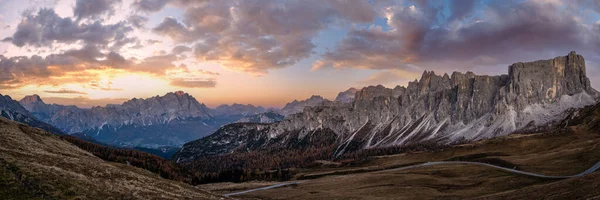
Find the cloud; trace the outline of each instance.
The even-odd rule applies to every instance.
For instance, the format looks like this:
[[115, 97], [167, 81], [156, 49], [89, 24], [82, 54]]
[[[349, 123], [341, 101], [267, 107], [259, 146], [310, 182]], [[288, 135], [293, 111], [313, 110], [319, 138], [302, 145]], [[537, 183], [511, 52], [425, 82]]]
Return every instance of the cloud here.
[[100, 20], [87, 23], [79, 23], [73, 20], [69, 17], [63, 18], [59, 16], [51, 9], [41, 9], [36, 13], [24, 13], [24, 17], [18, 25], [16, 31], [12, 36], [11, 42], [18, 47], [22, 47], [26, 45], [30, 45], [36, 47], [50, 47], [56, 42], [70, 44], [81, 41], [87, 44], [106, 46], [110, 43], [115, 43], [112, 47], [117, 49], [124, 44], [134, 41], [134, 39], [125, 36], [134, 29], [124, 22], [105, 25]]
[[186, 46], [180, 45], [175, 47], [174, 47], [171, 52], [171, 53], [176, 54], [183, 54], [181, 53], [192, 51], [192, 48]]
[[21, 80], [20, 83], [27, 79], [41, 79], [36, 82], [41, 82], [45, 78], [52, 76], [61, 76], [68, 72], [77, 72], [89, 69], [118, 68], [128, 68], [131, 63], [117, 53], [111, 52], [104, 54], [94, 46], [89, 45], [79, 49], [71, 49], [61, 53], [51, 54], [45, 57], [34, 55], [29, 57], [25, 56], [5, 57], [0, 54], [0, 69], [4, 72], [0, 79], [0, 84], [7, 81], [16, 80]]
[[96, 90], [111, 91], [123, 91], [123, 89], [119, 88], [111, 88], [112, 82], [109, 81], [105, 83], [100, 81], [92, 80], [89, 86], [91, 86], [89, 87]]
[[72, 90], [70, 90], [68, 89], [63, 88], [59, 90], [45, 90], [44, 92], [48, 93], [61, 94], [86, 94], [88, 93]]
[[[522, 2], [491, 2], [481, 5], [480, 14], [473, 13], [477, 1], [449, 1], [451, 4], [439, 6], [436, 2], [418, 1], [410, 1], [406, 4], [382, 6], [381, 16], [387, 19], [386, 28], [375, 26], [367, 28], [353, 28], [332, 50], [325, 52], [319, 60], [313, 63], [313, 70], [328, 68], [406, 69], [413, 64], [423, 68], [448, 70], [463, 69], [481, 65], [494, 65], [564, 55], [572, 50], [592, 56], [599, 50], [600, 32], [594, 30], [593, 26], [580, 19], [579, 14], [586, 7], [578, 7], [574, 9], [565, 8], [566, 4], [529, 0]], [[449, 6], [450, 13], [443, 10], [443, 6]]]
[[421, 76], [422, 75], [414, 71], [407, 71], [396, 69], [390, 69], [386, 70], [383, 70], [376, 72], [364, 80], [358, 82], [359, 84], [366, 85], [380, 85], [393, 86], [398, 85], [405, 84]]
[[159, 40], [157, 40], [150, 39], [145, 41], [149, 44], [159, 44], [163, 42]]
[[282, 68], [292, 65], [310, 56], [316, 46], [313, 42], [313, 37], [322, 30], [336, 22], [368, 22], [374, 20], [376, 16], [376, 11], [372, 10], [368, 1], [358, 1], [350, 3], [336, 0], [322, 1], [301, 1], [297, 0], [287, 1], [211, 1], [196, 3], [192, 6], [189, 1], [182, 1], [170, 2], [174, 5], [185, 5], [185, 11], [183, 19], [179, 21], [174, 18], [167, 17], [152, 30], [157, 34], [169, 37], [174, 41], [183, 44], [193, 44], [195, 58], [199, 61], [216, 61], [226, 68], [258, 75], [265, 74], [268, 70]]
[[155, 12], [159, 11], [165, 7], [165, 5], [169, 2], [166, 0], [136, 0], [133, 4], [134, 7], [141, 11], [150, 12]]
[[78, 97], [44, 97], [44, 102], [49, 103], [51, 103], [63, 105], [73, 105], [77, 106], [81, 108], [90, 108], [97, 105], [117, 104], [121, 104], [130, 99], [122, 98], [107, 98], [95, 99], [91, 99], [87, 97], [80, 96]]
[[220, 75], [219, 73], [212, 72], [204, 70], [190, 70], [186, 65], [181, 65], [176, 68], [171, 69], [167, 71], [167, 76], [170, 81], [170, 85], [174, 86], [192, 88], [210, 88], [216, 86], [216, 77]]
[[113, 5], [121, 1], [119, 0], [77, 0], [74, 9], [74, 16], [78, 18], [79, 19], [91, 17], [93, 18], [106, 13], [111, 14], [114, 12]]
[[[104, 53], [94, 46], [88, 45], [82, 48], [68, 50], [61, 53], [51, 54], [45, 57], [34, 55], [29, 57], [25, 56], [7, 57], [0, 55], [0, 87], [5, 88], [17, 88], [28, 84], [45, 85], [53, 85], [58, 83], [53, 78], [76, 74], [82, 79], [68, 79], [76, 82], [80, 82], [86, 79], [94, 78], [94, 76], [85, 74], [85, 70], [101, 70], [116, 69], [125, 70], [131, 72], [140, 72], [165, 77], [167, 70], [177, 68], [173, 63], [179, 59], [175, 54], [169, 54], [149, 57], [139, 60], [127, 59], [118, 53], [114, 52]], [[113, 90], [113, 88], [92, 84], [93, 88], [104, 90]]]
[[129, 68], [133, 71], [137, 71], [151, 73], [157, 75], [165, 75], [165, 70], [177, 67], [172, 63], [178, 59], [176, 55], [172, 54], [168, 54], [166, 55], [152, 56], [144, 59], [138, 64], [133, 65]]
[[132, 15], [128, 17], [127, 22], [131, 24], [133, 26], [139, 29], [145, 28], [145, 24], [148, 20], [148, 18], [144, 16], [138, 15]]
[[175, 80], [171, 80], [170, 85], [179, 87], [192, 88], [212, 88], [216, 86], [216, 82], [214, 79], [200, 80], [189, 80], [177, 79], [173, 79]]

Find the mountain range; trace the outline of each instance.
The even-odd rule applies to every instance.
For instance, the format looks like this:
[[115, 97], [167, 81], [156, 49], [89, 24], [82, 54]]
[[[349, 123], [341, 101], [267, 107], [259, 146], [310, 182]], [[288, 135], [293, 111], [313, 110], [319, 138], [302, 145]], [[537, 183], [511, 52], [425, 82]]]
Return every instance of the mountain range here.
[[374, 148], [405, 145], [424, 142], [432, 142], [448, 144], [502, 136], [517, 131], [535, 130], [563, 116], [566, 110], [596, 103], [600, 95], [591, 86], [586, 74], [584, 57], [573, 52], [566, 55], [547, 60], [513, 64], [508, 67], [508, 74], [495, 76], [477, 75], [471, 72], [438, 75], [431, 71], [425, 71], [419, 80], [412, 81], [405, 87], [387, 88], [383, 86], [370, 86], [360, 89], [351, 88], [338, 94], [334, 102], [315, 94], [306, 100], [295, 100], [278, 109], [242, 104], [222, 105], [212, 109], [201, 103], [187, 93], [179, 91], [143, 99], [134, 98], [119, 105], [96, 106], [89, 109], [46, 103], [37, 95], [26, 96], [18, 102], [5, 95], [0, 98], [2, 116], [58, 133], [81, 135], [105, 144], [128, 147], [157, 148], [168, 146], [184, 146], [173, 158], [180, 161], [193, 160], [198, 157], [220, 155], [237, 151], [251, 151], [263, 148], [297, 146], [298, 141], [308, 145], [336, 138], [332, 143], [336, 146], [334, 153], [335, 158], [349, 151]]
[[[302, 111], [304, 107], [318, 104], [326, 100], [319, 96], [314, 96], [306, 100], [299, 101], [295, 100], [282, 109], [266, 108], [240, 104], [222, 105], [212, 109], [199, 102], [192, 96], [182, 91], [168, 93], [163, 96], [156, 96], [145, 99], [135, 98], [127, 101], [120, 105], [108, 105], [104, 107], [97, 106], [90, 109], [54, 104], [47, 104], [37, 95], [26, 96], [18, 102], [14, 101], [8, 97], [6, 106], [15, 107], [15, 112], [9, 113], [24, 113], [28, 119], [52, 125], [62, 132], [92, 139], [105, 144], [117, 146], [151, 148], [163, 148], [167, 146], [180, 146], [187, 142], [201, 138], [214, 132], [222, 126], [230, 123], [239, 122], [271, 123], [283, 120], [284, 116]], [[15, 114], [6, 114], [9, 118]]]
[[33, 127], [40, 128], [53, 133], [58, 134], [65, 134], [60, 130], [51, 125], [39, 120], [31, 113], [26, 109], [17, 101], [13, 100], [10, 96], [6, 95], [0, 95], [0, 116], [4, 117], [11, 120], [27, 124]]
[[[427, 142], [450, 144], [502, 136], [518, 131], [534, 130], [554, 121], [564, 118], [567, 110], [593, 104], [598, 101], [600, 94], [592, 88], [586, 74], [586, 69], [584, 57], [571, 51], [568, 55], [546, 60], [514, 63], [508, 67], [508, 74], [495, 76], [477, 75], [471, 72], [438, 75], [431, 71], [425, 71], [419, 81], [409, 82], [407, 86], [398, 86], [392, 89], [381, 86], [370, 86], [357, 91], [352, 102], [348, 103], [326, 101], [317, 96], [311, 97], [310, 102], [320, 102], [313, 106], [305, 107], [302, 112], [290, 114], [282, 121], [271, 124], [248, 123], [226, 125], [208, 137], [188, 143], [173, 157], [179, 163], [203, 157], [278, 147], [293, 149], [300, 143], [308, 145], [324, 142], [323, 138], [336, 138], [331, 142], [335, 145], [334, 158], [348, 152], [363, 149], [406, 145]], [[292, 102], [285, 107], [291, 107], [299, 102]]]

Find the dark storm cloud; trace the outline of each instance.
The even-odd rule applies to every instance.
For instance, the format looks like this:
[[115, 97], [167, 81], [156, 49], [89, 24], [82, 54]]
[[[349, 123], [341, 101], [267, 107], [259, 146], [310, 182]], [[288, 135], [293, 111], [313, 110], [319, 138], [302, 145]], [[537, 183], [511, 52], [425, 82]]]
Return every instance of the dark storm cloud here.
[[492, 1], [484, 5], [479, 16], [473, 17], [473, 7], [482, 2], [470, 1], [450, 1], [449, 8], [451, 12], [447, 14], [437, 5], [423, 1], [409, 3], [405, 5], [390, 6], [384, 9], [383, 16], [387, 18], [390, 30], [374, 27], [366, 29], [352, 29], [334, 50], [324, 53], [322, 59], [314, 63], [313, 70], [325, 67], [351, 68], [389, 69], [393, 68], [406, 69], [407, 64], [414, 64], [431, 69], [452, 69], [482, 65], [508, 64], [512, 62], [546, 58], [565, 54], [574, 49], [581, 53], [600, 51], [597, 44], [599, 32], [592, 29], [578, 18], [578, 12], [586, 8], [566, 9], [562, 2], [529, 1], [511, 3], [504, 1]]
[[79, 19], [91, 17], [96, 17], [100, 15], [108, 13], [108, 14], [112, 14], [114, 11], [113, 7], [115, 4], [120, 2], [120, 0], [77, 0], [74, 9], [74, 16], [78, 18]]
[[450, 9], [450, 13], [453, 13], [448, 17], [448, 21], [464, 19], [464, 18], [469, 16], [473, 14], [474, 13], [472, 13], [478, 1], [476, 0], [460, 0], [459, 2], [455, 2], [448, 5]]
[[68, 17], [64, 18], [59, 16], [51, 9], [41, 9], [36, 13], [26, 13], [23, 20], [17, 25], [17, 31], [13, 34], [11, 42], [15, 45], [21, 47], [28, 45], [39, 47], [46, 46], [51, 46], [53, 42], [57, 42], [69, 44], [74, 43], [78, 41], [82, 41], [87, 44], [104, 45], [114, 42], [116, 44], [111, 48], [120, 48], [124, 43], [131, 42], [131, 38], [126, 37], [127, 33], [134, 30], [124, 22], [120, 22], [115, 24], [104, 25], [99, 21], [95, 21], [88, 23], [79, 23]]

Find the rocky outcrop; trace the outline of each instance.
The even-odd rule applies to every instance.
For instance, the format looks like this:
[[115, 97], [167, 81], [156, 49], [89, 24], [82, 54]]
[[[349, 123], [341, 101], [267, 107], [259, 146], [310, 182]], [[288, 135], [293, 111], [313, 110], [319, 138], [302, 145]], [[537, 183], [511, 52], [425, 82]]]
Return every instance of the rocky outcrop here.
[[30, 125], [30, 126], [43, 129], [49, 132], [56, 134], [63, 134], [62, 131], [44, 122], [39, 120], [31, 113], [26, 109], [17, 101], [12, 99], [10, 96], [6, 95], [4, 96], [0, 94], [0, 117], [2, 117], [15, 121]]
[[327, 102], [330, 101], [318, 95], [314, 95], [309, 98], [301, 101], [295, 100], [291, 102], [286, 104], [279, 112], [285, 116], [286, 116], [301, 112], [302, 112], [305, 107], [309, 107], [319, 105], [323, 103], [323, 102]]
[[67, 106], [55, 104], [47, 104], [36, 94], [32, 95], [26, 96], [18, 102], [38, 119], [44, 121], [51, 121], [53, 116], [60, 112], [66, 113], [73, 112], [78, 112], [83, 110], [75, 106]]
[[245, 105], [241, 104], [235, 104], [235, 103], [231, 105], [224, 104], [217, 107], [212, 112], [214, 116], [241, 116], [243, 117], [250, 116], [262, 113], [269, 111], [263, 107], [259, 106], [257, 107], [253, 105], [249, 104]]
[[[356, 93], [354, 102], [350, 104], [331, 102], [305, 108], [299, 113], [291, 115], [281, 122], [260, 127], [260, 134], [252, 134], [257, 138], [223, 141], [218, 136], [219, 131], [209, 138], [201, 139], [207, 143], [229, 142], [234, 145], [224, 146], [222, 150], [212, 150], [210, 154], [203, 151], [201, 146], [192, 146], [201, 142], [188, 143], [179, 155], [209, 156], [217, 152], [246, 151], [281, 144], [281, 140], [301, 139], [317, 130], [326, 129], [332, 130], [337, 135], [335, 156], [338, 156], [346, 152], [359, 149], [402, 145], [427, 141], [450, 143], [467, 140], [469, 141], [505, 135], [515, 131], [532, 129], [563, 117], [565, 111], [571, 108], [581, 107], [595, 103], [599, 97], [598, 92], [592, 88], [586, 75], [585, 62], [582, 56], [572, 52], [565, 56], [557, 57], [553, 59], [524, 63], [516, 63], [510, 66], [508, 75], [493, 76], [477, 75], [471, 72], [463, 73], [455, 72], [450, 75], [438, 75], [431, 71], [425, 71], [420, 79], [409, 83], [406, 87], [399, 86], [391, 89], [380, 86], [372, 86], [364, 88]], [[245, 134], [258, 131], [247, 127], [238, 131], [231, 127], [223, 127], [228, 129], [228, 134]], [[248, 147], [249, 141], [264, 141], [260, 147]], [[181, 162], [195, 158], [180, 156], [176, 158]]]
[[269, 112], [262, 113], [249, 116], [240, 119], [235, 123], [249, 123], [247, 122], [254, 123], [273, 123], [281, 121], [284, 119], [284, 116], [278, 113], [273, 111], [269, 111]]
[[344, 103], [350, 103], [354, 101], [354, 99], [356, 92], [360, 91], [359, 90], [355, 88], [349, 88], [349, 89], [343, 92], [340, 92], [337, 96], [335, 100], [336, 101]]

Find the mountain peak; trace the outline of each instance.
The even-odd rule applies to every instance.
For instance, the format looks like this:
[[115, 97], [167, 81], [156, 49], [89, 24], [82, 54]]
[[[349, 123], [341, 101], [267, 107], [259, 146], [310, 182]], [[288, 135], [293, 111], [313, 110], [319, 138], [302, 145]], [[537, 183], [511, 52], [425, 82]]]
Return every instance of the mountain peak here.
[[174, 92], [175, 95], [180, 96], [186, 95], [188, 93], [184, 93], [186, 92], [179, 90], [181, 91], [178, 91]]
[[309, 98], [301, 101], [295, 100], [291, 102], [286, 104], [282, 109], [282, 114], [286, 116], [300, 112], [305, 108], [303, 107], [309, 107], [317, 105], [329, 100], [326, 99], [319, 95], [313, 95]]
[[35, 94], [31, 95], [28, 95], [24, 97], [20, 100], [21, 103], [26, 102], [30, 103], [39, 102], [44, 103], [40, 97], [39, 95]]
[[355, 88], [352, 87], [347, 90], [343, 92], [340, 92], [337, 96], [335, 100], [336, 101], [344, 103], [349, 103], [353, 101], [355, 97], [356, 92], [360, 91], [359, 90]]
[[325, 99], [319, 95], [312, 95], [309, 99], [313, 100], [320, 99]]

